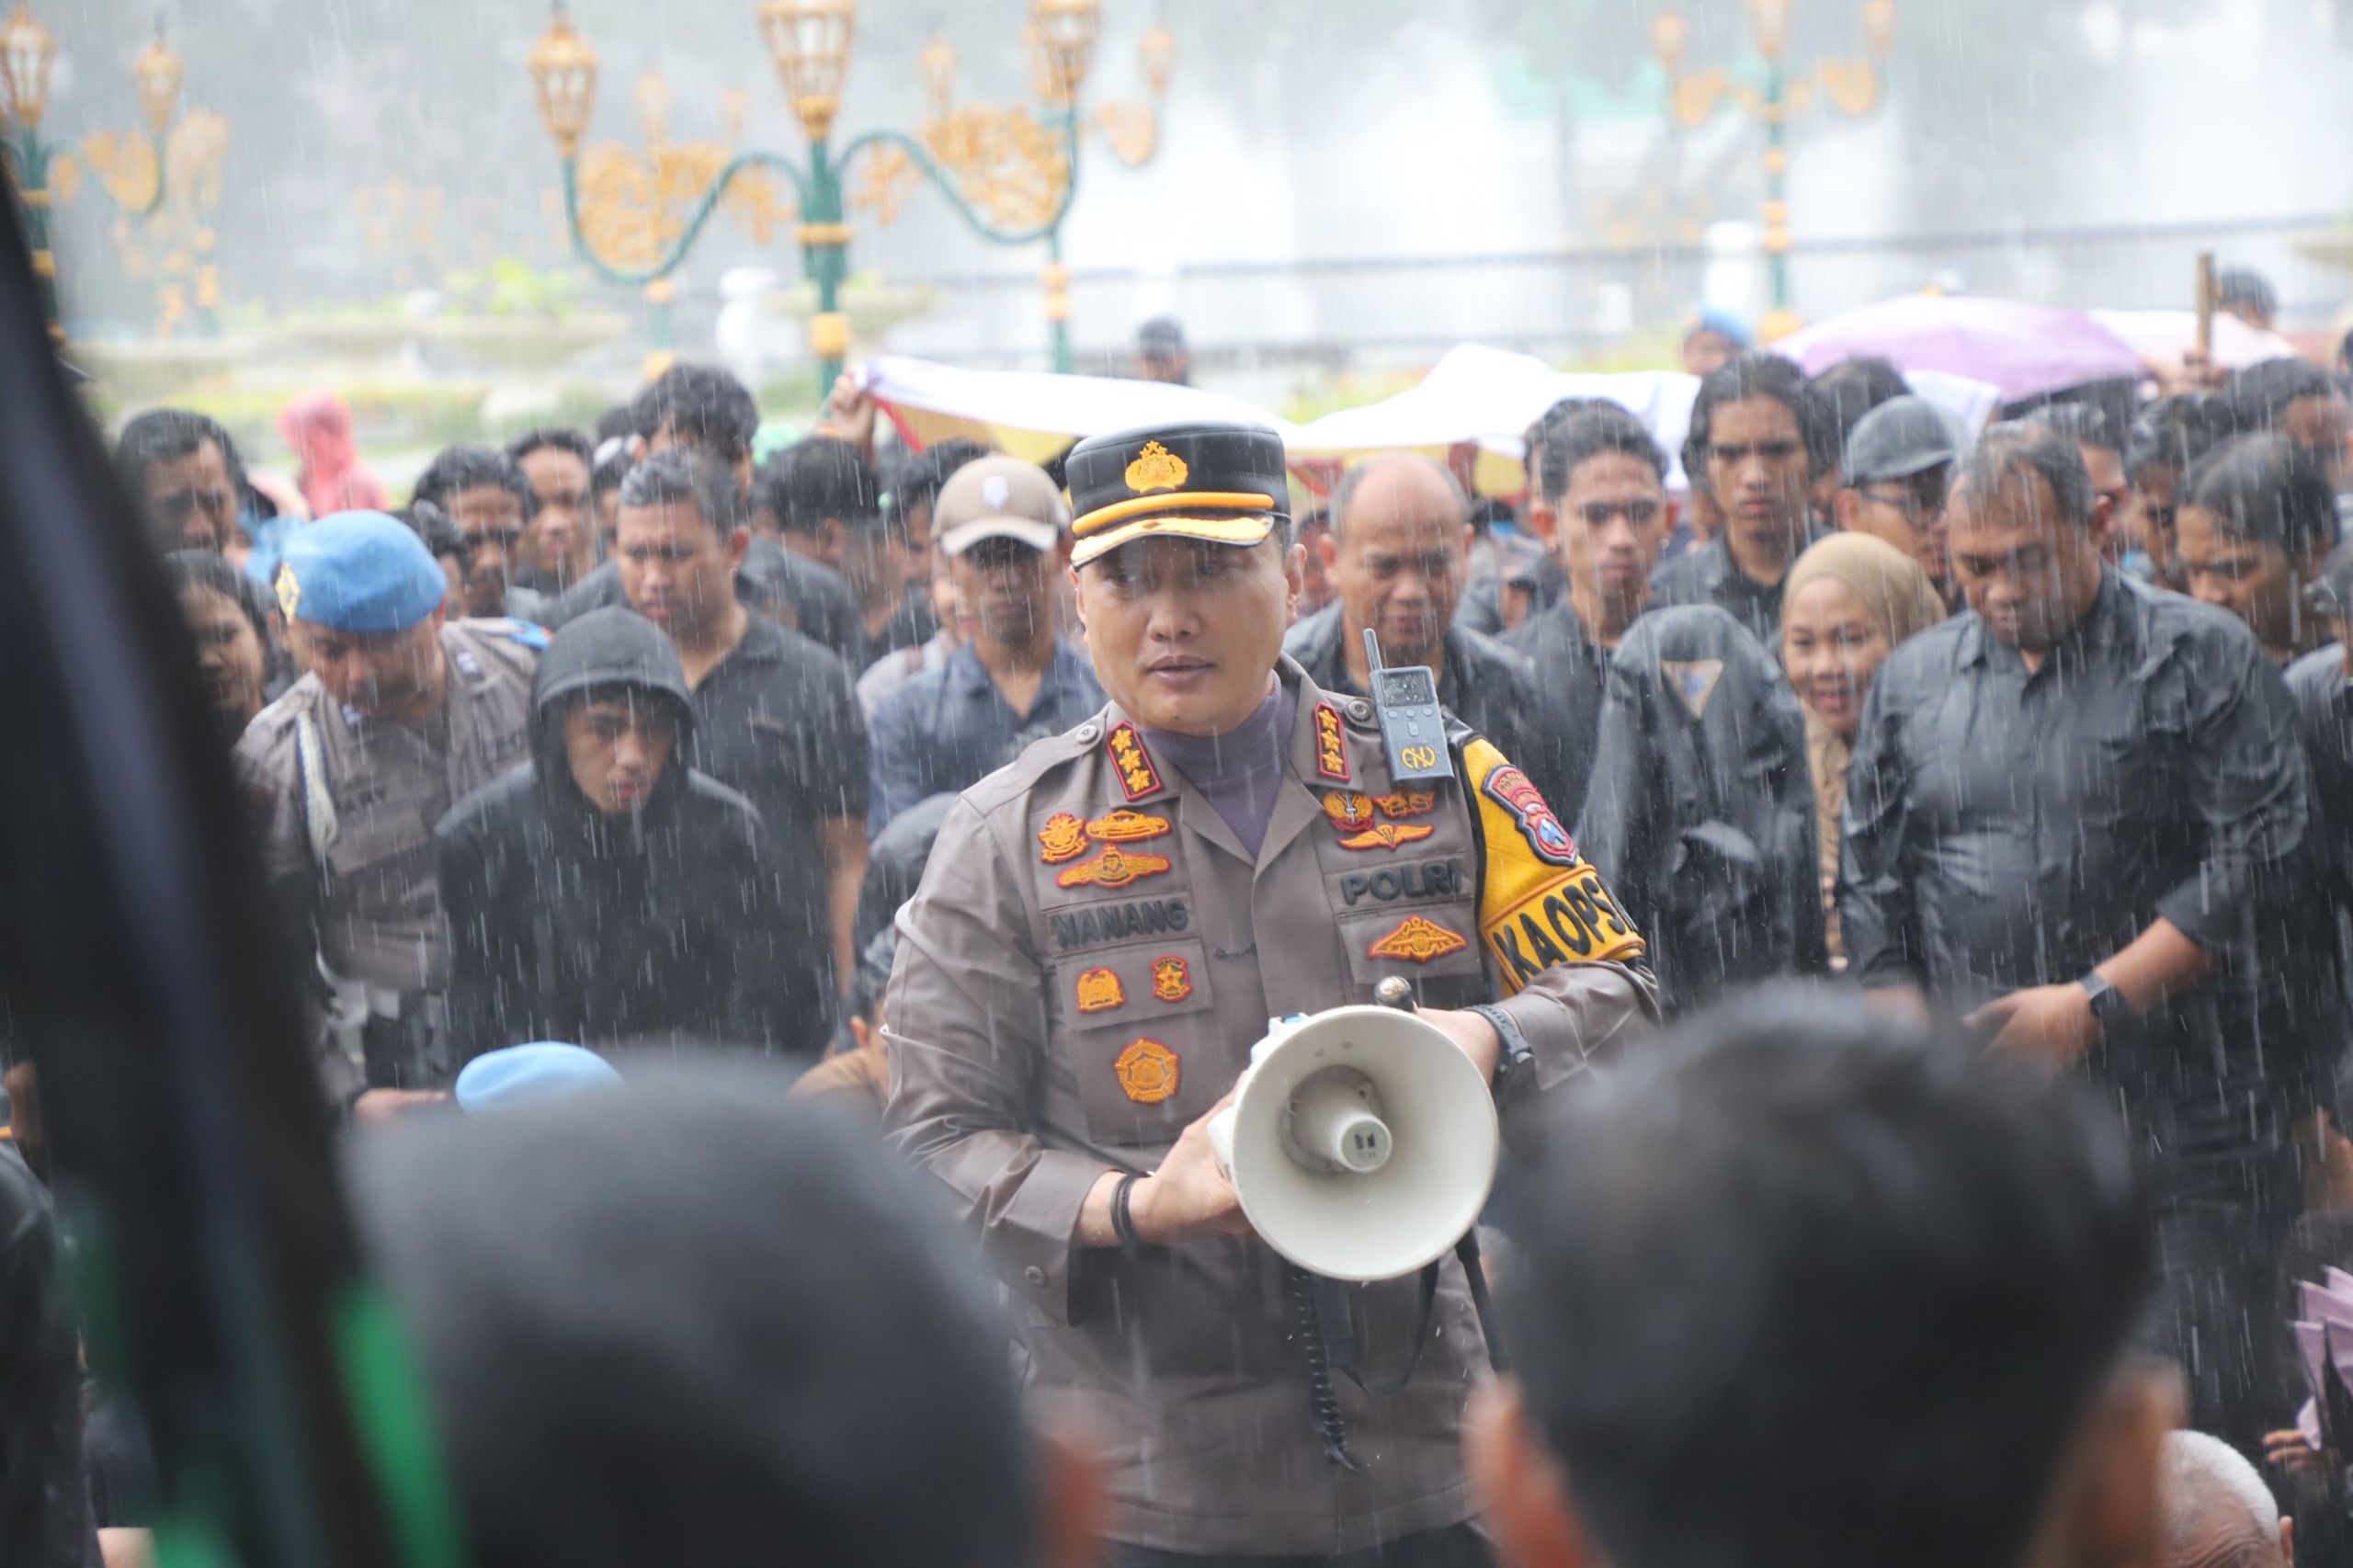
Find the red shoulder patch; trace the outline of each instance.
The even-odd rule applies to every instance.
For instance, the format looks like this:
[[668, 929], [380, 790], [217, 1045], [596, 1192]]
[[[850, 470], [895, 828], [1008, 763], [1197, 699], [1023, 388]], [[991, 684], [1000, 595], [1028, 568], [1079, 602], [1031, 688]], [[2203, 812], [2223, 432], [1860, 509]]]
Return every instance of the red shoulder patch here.
[[1557, 866], [1573, 867], [1579, 863], [1574, 840], [1534, 786], [1516, 766], [1503, 766], [1490, 772], [1483, 787], [1483, 792], [1512, 814], [1524, 836], [1538, 858]]

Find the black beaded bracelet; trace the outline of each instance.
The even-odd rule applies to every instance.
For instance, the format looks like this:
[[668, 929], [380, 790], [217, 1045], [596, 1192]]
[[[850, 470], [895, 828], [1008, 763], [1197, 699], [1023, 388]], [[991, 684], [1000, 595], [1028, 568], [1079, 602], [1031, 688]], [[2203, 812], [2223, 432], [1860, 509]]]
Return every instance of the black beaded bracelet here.
[[1115, 1188], [1111, 1207], [1112, 1224], [1119, 1245], [1123, 1252], [1131, 1255], [1140, 1250], [1142, 1244], [1135, 1227], [1131, 1210], [1131, 1196], [1133, 1187], [1141, 1178], [1140, 1173], [1130, 1172], [1122, 1176]]

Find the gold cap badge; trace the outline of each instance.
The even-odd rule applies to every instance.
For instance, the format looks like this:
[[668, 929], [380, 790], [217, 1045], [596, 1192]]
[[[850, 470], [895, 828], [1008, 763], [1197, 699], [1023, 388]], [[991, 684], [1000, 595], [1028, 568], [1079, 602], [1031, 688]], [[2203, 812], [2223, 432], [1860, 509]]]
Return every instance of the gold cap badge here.
[[1131, 490], [1137, 493], [1176, 488], [1186, 483], [1189, 469], [1182, 459], [1170, 452], [1156, 440], [1149, 441], [1125, 470], [1125, 481]]
[[285, 619], [290, 621], [295, 619], [301, 599], [301, 589], [290, 562], [281, 562], [275, 576], [274, 588], [276, 598]]

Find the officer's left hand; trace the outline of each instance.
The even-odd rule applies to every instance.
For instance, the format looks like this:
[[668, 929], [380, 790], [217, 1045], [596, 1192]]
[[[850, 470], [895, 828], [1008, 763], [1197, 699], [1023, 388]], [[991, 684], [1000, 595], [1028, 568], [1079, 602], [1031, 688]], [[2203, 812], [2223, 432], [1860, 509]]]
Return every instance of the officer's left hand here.
[[1448, 1010], [1424, 1010], [1416, 1016], [1451, 1038], [1472, 1060], [1483, 1076], [1492, 1082], [1501, 1058], [1502, 1041], [1495, 1027], [1483, 1016], [1474, 1012]]
[[359, 1095], [352, 1103], [351, 1115], [355, 1124], [384, 1125], [396, 1121], [407, 1114], [425, 1108], [447, 1103], [451, 1096], [444, 1091], [371, 1088]]
[[1964, 1025], [1986, 1037], [1989, 1050], [2040, 1059], [2063, 1070], [2079, 1062], [2099, 1040], [2099, 1030], [2091, 1010], [2089, 995], [2080, 984], [2068, 983], [2023, 989], [1990, 1002], [1964, 1018]]

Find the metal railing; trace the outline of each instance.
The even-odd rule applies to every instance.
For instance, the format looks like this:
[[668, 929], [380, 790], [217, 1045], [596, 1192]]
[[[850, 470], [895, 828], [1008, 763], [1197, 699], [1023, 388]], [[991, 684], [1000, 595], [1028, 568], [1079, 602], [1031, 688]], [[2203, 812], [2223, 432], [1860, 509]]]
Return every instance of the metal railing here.
[[[1722, 255], [1681, 244], [1634, 250], [1569, 250], [1504, 255], [1220, 263], [1160, 273], [1139, 268], [1074, 269], [1071, 284], [1078, 368], [1100, 369], [1125, 363], [1134, 323], [1147, 314], [1173, 313], [1185, 323], [1198, 365], [1251, 369], [1310, 364], [1340, 370], [1422, 362], [1466, 339], [1561, 359], [1602, 358], [1673, 328], [1688, 315]], [[1810, 319], [1926, 285], [2077, 307], [2188, 308], [2199, 252], [2265, 273], [2279, 295], [2283, 328], [2328, 328], [2353, 293], [2353, 220], [2324, 215], [2233, 222], [1992, 230], [1884, 238], [1798, 241], [1790, 252], [1796, 309]], [[983, 369], [1044, 368], [1042, 295], [1034, 272], [938, 274], [904, 279], [936, 291], [937, 308], [891, 333], [890, 348]]]

